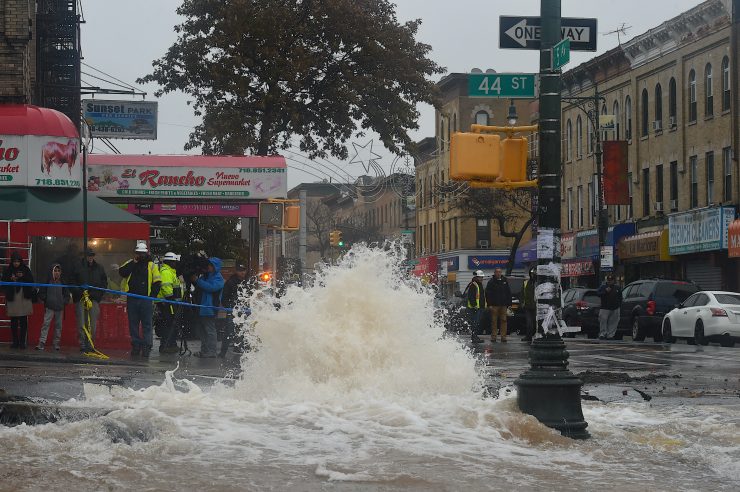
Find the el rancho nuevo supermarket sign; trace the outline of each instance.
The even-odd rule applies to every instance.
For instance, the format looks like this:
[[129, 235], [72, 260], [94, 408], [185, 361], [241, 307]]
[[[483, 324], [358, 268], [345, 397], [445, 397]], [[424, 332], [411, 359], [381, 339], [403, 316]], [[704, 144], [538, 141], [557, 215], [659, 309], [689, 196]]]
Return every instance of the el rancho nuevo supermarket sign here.
[[90, 166], [87, 184], [88, 191], [102, 198], [122, 198], [149, 197], [153, 198], [260, 199], [287, 196], [287, 171], [284, 158], [277, 156], [262, 157], [246, 156], [113, 156], [90, 155]]

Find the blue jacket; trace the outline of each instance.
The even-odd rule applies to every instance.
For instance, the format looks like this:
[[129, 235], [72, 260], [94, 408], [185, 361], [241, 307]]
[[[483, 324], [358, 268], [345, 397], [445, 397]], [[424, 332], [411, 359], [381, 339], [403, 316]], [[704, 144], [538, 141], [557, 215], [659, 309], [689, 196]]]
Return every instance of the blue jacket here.
[[[196, 286], [203, 291], [200, 303], [205, 306], [220, 306], [221, 292], [224, 286], [224, 279], [221, 273], [221, 266], [222, 262], [219, 258], [211, 257], [209, 260], [216, 270], [197, 280]], [[205, 317], [214, 317], [216, 314], [216, 310], [209, 307], [201, 307], [199, 311], [199, 315]]]

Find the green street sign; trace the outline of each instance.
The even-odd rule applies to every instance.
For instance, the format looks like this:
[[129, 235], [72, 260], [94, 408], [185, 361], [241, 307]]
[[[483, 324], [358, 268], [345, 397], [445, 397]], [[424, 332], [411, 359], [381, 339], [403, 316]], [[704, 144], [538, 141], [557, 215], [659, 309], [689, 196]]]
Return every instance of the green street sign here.
[[571, 43], [569, 38], [566, 38], [552, 47], [552, 69], [556, 70], [567, 64], [570, 60], [570, 43]]
[[537, 97], [538, 88], [537, 83], [538, 79], [536, 74], [516, 73], [504, 73], [500, 74], [468, 74], [468, 97], [486, 97], [509, 98], [532, 99]]

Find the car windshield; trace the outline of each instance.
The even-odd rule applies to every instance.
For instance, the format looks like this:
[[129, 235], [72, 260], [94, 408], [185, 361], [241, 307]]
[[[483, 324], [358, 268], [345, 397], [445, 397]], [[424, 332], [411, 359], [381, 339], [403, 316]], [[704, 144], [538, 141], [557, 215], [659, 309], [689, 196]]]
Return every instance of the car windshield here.
[[656, 289], [656, 297], [662, 298], [671, 297], [677, 301], [676, 303], [681, 303], [687, 299], [692, 294], [700, 290], [695, 285], [683, 282], [667, 282], [663, 283], [659, 283]]
[[716, 294], [714, 295], [718, 303], [725, 305], [740, 305], [740, 294], [733, 294], [726, 293], [722, 294]]
[[599, 304], [601, 300], [599, 296], [594, 291], [590, 291], [585, 294], [583, 299], [586, 303], [591, 304]]
[[510, 277], [506, 279], [508, 281], [512, 297], [518, 297], [522, 292], [525, 279], [516, 277]]

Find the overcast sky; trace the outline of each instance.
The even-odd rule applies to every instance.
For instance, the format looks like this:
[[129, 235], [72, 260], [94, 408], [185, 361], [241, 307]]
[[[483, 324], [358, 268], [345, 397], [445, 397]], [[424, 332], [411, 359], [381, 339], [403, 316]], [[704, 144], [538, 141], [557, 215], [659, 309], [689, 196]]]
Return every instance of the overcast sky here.
[[[492, 68], [499, 72], [537, 72], [539, 55], [534, 51], [498, 49], [498, 19], [500, 15], [539, 15], [539, 0], [455, 0], [397, 0], [397, 13], [400, 21], [422, 18], [418, 40], [433, 46], [431, 57], [449, 72], [469, 72], [471, 68]], [[85, 63], [131, 84], [139, 77], [150, 72], [152, 60], [161, 57], [176, 39], [173, 27], [181, 21], [174, 11], [181, 2], [176, 0], [81, 0], [86, 23], [82, 27], [82, 51]], [[643, 33], [672, 17], [700, 3], [696, 0], [647, 1], [643, 0], [562, 0], [562, 16], [598, 18], [598, 52], [572, 52], [570, 68], [618, 45], [617, 36], [604, 34], [623, 25], [630, 26], [622, 41]], [[181, 154], [189, 133], [198, 122], [184, 94], [170, 94], [159, 99], [159, 124], [157, 141], [113, 140], [116, 147], [123, 153]], [[421, 106], [420, 129], [412, 134], [415, 140], [434, 135], [434, 113], [430, 106]], [[289, 189], [301, 182], [314, 182], [316, 178], [299, 170], [300, 166], [289, 161]], [[376, 141], [372, 150], [381, 155], [380, 164], [388, 170], [393, 159]], [[83, 84], [107, 86], [91, 76], [100, 75], [83, 65]], [[337, 162], [352, 175], [358, 175], [359, 167]], [[147, 100], [154, 100], [155, 85], [140, 87], [148, 93]], [[99, 143], [95, 143], [95, 152], [111, 152]], [[365, 146], [369, 137], [355, 142]]]

